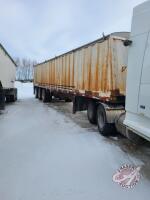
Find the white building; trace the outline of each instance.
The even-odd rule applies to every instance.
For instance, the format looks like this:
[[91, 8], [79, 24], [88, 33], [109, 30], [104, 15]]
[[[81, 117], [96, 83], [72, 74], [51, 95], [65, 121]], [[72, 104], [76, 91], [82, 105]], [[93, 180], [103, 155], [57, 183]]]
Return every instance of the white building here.
[[1, 82], [0, 87], [2, 84], [3, 90], [1, 87], [0, 92], [0, 103], [6, 100], [7, 102], [14, 101], [17, 99], [17, 92], [16, 88], [14, 88], [15, 79], [16, 75], [16, 64], [9, 54], [8, 53], [0, 43], [0, 84]]

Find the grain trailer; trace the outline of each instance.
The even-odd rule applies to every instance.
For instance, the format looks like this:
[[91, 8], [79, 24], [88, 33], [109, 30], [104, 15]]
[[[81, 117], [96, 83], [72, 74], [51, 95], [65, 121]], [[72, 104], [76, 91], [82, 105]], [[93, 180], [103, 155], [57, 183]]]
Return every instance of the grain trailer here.
[[92, 123], [97, 123], [97, 109], [100, 104], [107, 114], [108, 112], [107, 122], [107, 126], [102, 131], [100, 127], [99, 128], [104, 134], [108, 134], [114, 125], [115, 118], [118, 111], [124, 109], [125, 101], [127, 59], [128, 51], [128, 47], [124, 46], [124, 42], [129, 38], [129, 32], [122, 32], [118, 33], [113, 33], [109, 35], [103, 37], [97, 40], [82, 46], [78, 48], [56, 57], [39, 64], [34, 67], [34, 89], [36, 97], [43, 100], [44, 102], [51, 101], [53, 96], [68, 101], [73, 101], [73, 112], [87, 110], [88, 119]]

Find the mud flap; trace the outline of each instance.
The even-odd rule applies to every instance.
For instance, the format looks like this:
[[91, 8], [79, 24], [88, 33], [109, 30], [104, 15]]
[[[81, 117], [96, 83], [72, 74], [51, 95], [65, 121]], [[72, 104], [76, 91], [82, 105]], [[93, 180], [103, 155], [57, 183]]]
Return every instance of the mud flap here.
[[79, 96], [75, 96], [77, 97], [74, 97], [73, 102], [73, 114], [74, 114], [78, 111], [82, 111], [87, 110], [87, 103], [85, 98]]
[[75, 114], [76, 112], [76, 106], [77, 108], [76, 103], [76, 97], [74, 97], [73, 102], [73, 106], [72, 113]]

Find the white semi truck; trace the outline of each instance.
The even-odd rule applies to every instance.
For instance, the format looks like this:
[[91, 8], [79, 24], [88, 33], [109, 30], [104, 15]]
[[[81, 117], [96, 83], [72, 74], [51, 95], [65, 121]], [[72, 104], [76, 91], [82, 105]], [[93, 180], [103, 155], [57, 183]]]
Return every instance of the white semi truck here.
[[145, 1], [147, 2], [141, 4], [134, 8], [133, 14], [132, 25], [131, 30], [130, 41], [126, 41], [126, 45], [129, 45], [128, 60], [127, 71], [126, 94], [125, 112], [120, 115], [116, 122], [116, 126], [119, 132], [123, 133], [128, 137], [134, 137], [134, 134], [138, 135], [150, 141], [150, 19], [150, 1]]
[[13, 102], [17, 100], [17, 89], [14, 87], [16, 75], [16, 63], [14, 61], [2, 45], [0, 43], [0, 109], [3, 109], [5, 104], [5, 102]]

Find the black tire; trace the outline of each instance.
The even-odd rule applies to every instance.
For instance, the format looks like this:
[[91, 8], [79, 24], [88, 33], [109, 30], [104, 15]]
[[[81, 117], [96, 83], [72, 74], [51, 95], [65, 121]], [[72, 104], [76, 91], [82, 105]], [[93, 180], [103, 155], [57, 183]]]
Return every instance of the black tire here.
[[6, 96], [6, 102], [9, 103], [10, 101], [10, 96]]
[[52, 100], [52, 95], [49, 90], [47, 93], [48, 98], [47, 96], [48, 100], [48, 102], [51, 102]]
[[64, 102], [72, 102], [72, 100], [68, 98], [64, 100], [66, 101]]
[[5, 107], [5, 94], [3, 89], [1, 85], [1, 81], [0, 83], [0, 110], [3, 110]]
[[88, 103], [87, 114], [88, 119], [91, 124], [97, 124], [97, 108], [96, 103], [91, 101], [91, 102]]
[[44, 103], [48, 102], [48, 97], [46, 89], [42, 89], [42, 100]]
[[41, 95], [42, 89], [40, 88], [38, 88], [38, 99], [41, 100], [42, 100], [42, 93]]
[[107, 119], [106, 112], [104, 106], [100, 104], [97, 109], [97, 123], [99, 132], [104, 136], [109, 137], [107, 136], [114, 135], [114, 131], [115, 125], [113, 124], [107, 123]]
[[38, 88], [35, 88], [35, 98], [38, 98]]
[[42, 101], [45, 103], [53, 101], [52, 100], [52, 96], [49, 90], [43, 89], [42, 90]]
[[16, 87], [14, 90], [14, 97], [15, 101], [17, 101], [18, 93]]
[[8, 95], [10, 96], [6, 96], [6, 102], [8, 103], [15, 102], [15, 95]]
[[10, 102], [15, 102], [15, 98], [16, 100], [15, 96], [16, 95], [10, 95]]
[[19, 100], [18, 99], [17, 95], [15, 95], [15, 101]]

